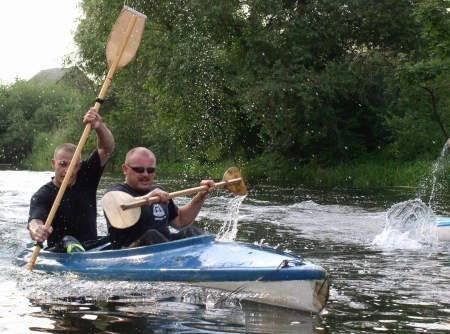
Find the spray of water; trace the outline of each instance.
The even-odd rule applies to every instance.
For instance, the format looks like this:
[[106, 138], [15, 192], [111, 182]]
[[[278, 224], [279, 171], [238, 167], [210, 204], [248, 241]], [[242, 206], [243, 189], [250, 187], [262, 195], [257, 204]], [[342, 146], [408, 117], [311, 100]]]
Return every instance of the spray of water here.
[[388, 211], [386, 215], [386, 227], [404, 232], [412, 229], [417, 230], [426, 230], [429, 223], [431, 221], [435, 222], [436, 217], [432, 209], [419, 199], [413, 199], [393, 205]]
[[372, 244], [385, 248], [406, 249], [415, 249], [420, 248], [425, 244], [432, 244], [438, 241], [437, 228], [437, 218], [432, 209], [419, 199], [413, 199], [393, 205], [388, 211], [386, 215], [386, 223], [383, 232], [376, 236]]
[[239, 209], [241, 204], [246, 197], [247, 196], [236, 196], [232, 197], [228, 204], [227, 203], [228, 211], [227, 216], [224, 222], [216, 236], [216, 240], [221, 241], [234, 241], [237, 235], [238, 229]]
[[449, 163], [450, 139], [444, 146], [439, 157], [432, 166], [430, 175], [421, 181], [417, 195], [417, 198], [393, 205], [387, 212], [386, 217], [386, 223], [383, 232], [376, 236], [372, 244], [379, 246], [391, 248], [413, 249], [422, 247], [425, 244], [432, 244], [438, 241], [437, 220], [436, 212], [440, 212], [445, 214], [445, 207], [448, 203], [449, 189]]
[[450, 140], [444, 145], [439, 157], [432, 165], [429, 174], [421, 180], [417, 193], [417, 197], [422, 199], [434, 212], [448, 213], [448, 205], [450, 198], [450, 169], [449, 171], [450, 163]]

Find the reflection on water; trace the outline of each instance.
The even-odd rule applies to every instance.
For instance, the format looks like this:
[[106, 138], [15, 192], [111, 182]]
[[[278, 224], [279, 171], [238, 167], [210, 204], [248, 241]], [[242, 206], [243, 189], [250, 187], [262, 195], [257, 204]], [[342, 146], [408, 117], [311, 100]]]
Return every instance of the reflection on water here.
[[[114, 298], [104, 302], [80, 301], [73, 301], [68, 305], [60, 305], [61, 309], [55, 309], [55, 304], [51, 305], [51, 312], [65, 316], [54, 323], [55, 328], [68, 330], [75, 329], [82, 333], [90, 333], [100, 330], [106, 332], [146, 333], [153, 328], [166, 332], [188, 333], [214, 331], [226, 332], [281, 333], [296, 330], [300, 332], [304, 329], [310, 333], [313, 326], [311, 317], [305, 316], [299, 319], [299, 314], [289, 315], [291, 311], [273, 313], [261, 312], [255, 307], [243, 305], [233, 308], [209, 309], [205, 310], [201, 305], [190, 304], [184, 301], [179, 301], [174, 298], [158, 301], [158, 303], [150, 303], [140, 300]], [[244, 313], [249, 315], [246, 319]]]
[[256, 304], [244, 303], [234, 307], [206, 308], [202, 305], [195, 304], [188, 300], [173, 298], [162, 299], [157, 301], [149, 301], [139, 297], [129, 298], [114, 297], [107, 300], [95, 300], [87, 298], [71, 299], [67, 298], [58, 302], [46, 303], [39, 301], [32, 301], [54, 320], [31, 328], [37, 331], [45, 332], [49, 331], [53, 332], [58, 331], [81, 333], [152, 333], [154, 328], [158, 332], [188, 333], [213, 332], [237, 333], [241, 332], [252, 333], [322, 333], [320, 325], [316, 326], [314, 317], [289, 310], [283, 310], [267, 307], [261, 310], [261, 306]]
[[[298, 187], [250, 186], [249, 193], [239, 208], [239, 218], [233, 226], [236, 240], [266, 245], [298, 254], [326, 268], [331, 276], [331, 295], [326, 309], [317, 315], [244, 302], [238, 294], [228, 294], [218, 291], [165, 283], [91, 281], [69, 274], [61, 275], [35, 272], [16, 267], [12, 260], [30, 240], [25, 227], [30, 195], [42, 184], [48, 181], [51, 174], [19, 171], [0, 171], [0, 194], [3, 206], [0, 215], [2, 227], [0, 250], [0, 330], [10, 333], [46, 332], [51, 333], [200, 333], [245, 333], [299, 333], [450, 332], [450, 271], [449, 244], [440, 242], [411, 249], [405, 248], [395, 249], [371, 243], [385, 228], [386, 215], [391, 205], [415, 198], [415, 190], [395, 189], [377, 192], [363, 192], [356, 190], [331, 189], [323, 190]], [[208, 232], [218, 234], [228, 218], [225, 207], [234, 196], [225, 191], [217, 191], [206, 203], [198, 218], [198, 225]], [[171, 191], [193, 186], [163, 179], [158, 181]], [[120, 180], [106, 177], [102, 181], [99, 199], [107, 185]], [[99, 207], [99, 231], [105, 233], [106, 227], [103, 215]], [[186, 196], [175, 199], [180, 206], [189, 200]]]

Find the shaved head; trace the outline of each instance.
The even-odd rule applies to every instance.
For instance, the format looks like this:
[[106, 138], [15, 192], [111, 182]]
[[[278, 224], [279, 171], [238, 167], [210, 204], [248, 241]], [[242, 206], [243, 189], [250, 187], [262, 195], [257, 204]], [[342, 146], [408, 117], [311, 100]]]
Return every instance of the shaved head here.
[[144, 147], [136, 147], [128, 151], [128, 152], [125, 157], [125, 164], [129, 164], [133, 161], [135, 157], [139, 156], [140, 157], [145, 157], [153, 159], [156, 164], [156, 158], [154, 153], [150, 150]]
[[76, 151], [76, 147], [74, 144], [70, 143], [63, 143], [56, 147], [54, 151], [54, 157], [56, 157], [60, 151], [66, 153], [72, 153], [72, 154]]

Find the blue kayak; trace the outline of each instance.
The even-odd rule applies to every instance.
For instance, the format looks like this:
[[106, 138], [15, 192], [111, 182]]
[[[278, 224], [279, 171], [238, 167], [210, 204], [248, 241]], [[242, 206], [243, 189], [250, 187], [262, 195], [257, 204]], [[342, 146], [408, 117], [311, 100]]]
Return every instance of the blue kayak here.
[[[319, 312], [326, 304], [329, 293], [329, 278], [327, 272], [320, 266], [311, 263], [298, 256], [266, 247], [239, 242], [216, 241], [212, 235], [203, 235], [155, 245], [127, 249], [111, 250], [97, 249], [79, 253], [57, 253], [41, 250], [33, 269], [48, 272], [70, 272], [93, 279], [183, 282], [202, 287], [215, 288], [234, 292], [238, 291], [244, 294], [246, 299], [267, 304], [306, 311]], [[30, 258], [34, 248], [28, 248], [17, 259], [20, 265], [25, 265]]]
[[439, 241], [450, 241], [450, 217], [439, 217], [437, 223], [437, 233]]

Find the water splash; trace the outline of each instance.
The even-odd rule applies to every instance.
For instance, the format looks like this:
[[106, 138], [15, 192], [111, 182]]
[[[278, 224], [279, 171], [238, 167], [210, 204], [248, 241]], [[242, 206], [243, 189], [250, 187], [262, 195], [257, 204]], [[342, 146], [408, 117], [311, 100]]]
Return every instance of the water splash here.
[[384, 248], [407, 249], [415, 249], [420, 248], [427, 244], [432, 244], [438, 241], [437, 230], [437, 218], [432, 209], [419, 199], [413, 199], [393, 205], [388, 211], [386, 215], [386, 221], [384, 230], [380, 234], [376, 236], [372, 243], [373, 245], [380, 246]]
[[238, 196], [232, 197], [227, 206], [229, 208], [227, 216], [224, 223], [221, 227], [219, 231], [216, 236], [216, 240], [221, 241], [234, 241], [237, 235], [238, 228], [239, 210], [241, 204], [246, 197], [246, 196]]
[[450, 201], [450, 172], [449, 168], [450, 164], [450, 142], [448, 141], [443, 147], [437, 160], [432, 164], [429, 175], [425, 177], [421, 180], [417, 194], [417, 197], [423, 199], [434, 212], [441, 212], [445, 214], [446, 210], [448, 210], [448, 204]]
[[436, 221], [436, 217], [432, 209], [419, 199], [410, 200], [393, 205], [388, 211], [386, 215], [386, 227], [399, 230], [400, 231], [408, 231], [412, 229], [417, 230], [426, 230], [430, 224], [430, 222], [435, 225]]
[[[438, 241], [437, 220], [435, 212], [447, 214], [445, 209], [449, 202], [448, 198], [449, 194], [449, 181], [450, 139], [445, 144], [438, 159], [433, 164], [429, 176], [424, 178], [420, 183], [417, 194], [417, 198], [403, 202], [395, 204], [386, 212], [386, 222], [384, 230], [374, 238], [372, 244], [379, 246], [398, 249], [416, 249], [421, 247], [426, 244], [432, 244]], [[425, 199], [426, 203], [421, 199]]]

